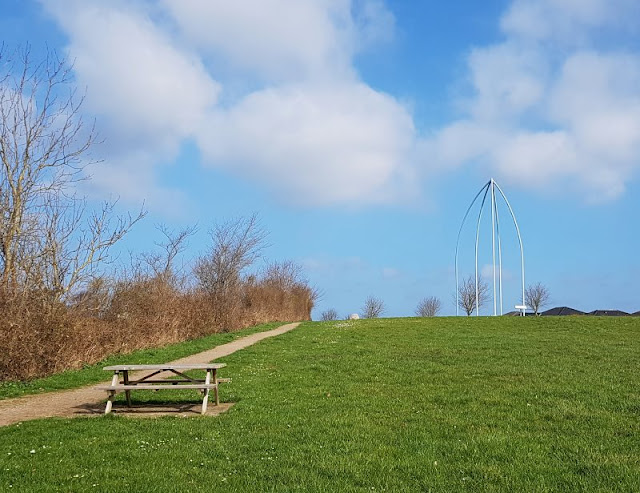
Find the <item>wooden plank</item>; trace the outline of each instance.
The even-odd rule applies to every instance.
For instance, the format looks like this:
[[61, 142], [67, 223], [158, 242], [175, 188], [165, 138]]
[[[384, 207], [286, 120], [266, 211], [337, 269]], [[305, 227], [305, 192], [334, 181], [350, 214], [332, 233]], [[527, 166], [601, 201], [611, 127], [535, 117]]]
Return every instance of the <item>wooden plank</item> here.
[[[107, 414], [111, 412], [113, 401], [115, 399], [116, 393], [115, 391], [110, 391], [109, 394], [105, 409], [105, 414]], [[111, 384], [112, 387], [117, 385], [118, 383], [119, 377], [117, 372], [113, 375], [112, 379]]]
[[163, 379], [149, 379], [133, 380], [129, 379], [129, 384], [134, 385], [139, 385], [157, 383], [161, 384], [166, 383], [176, 384], [177, 383], [205, 383], [205, 379], [169, 379], [171, 380]]
[[[209, 391], [208, 385], [209, 387], [211, 380], [211, 371], [215, 372], [215, 369], [211, 370], [208, 370], [206, 375], [205, 382], [206, 387], [204, 389], [204, 393], [202, 406], [201, 413], [203, 415], [206, 413], [208, 401]], [[218, 383], [214, 384], [217, 390], [217, 384]], [[215, 383], [215, 378], [214, 381]]]
[[103, 370], [110, 371], [118, 371], [155, 370], [164, 370], [168, 371], [172, 370], [195, 370], [202, 369], [200, 370], [217, 369], [227, 366], [223, 363], [189, 364], [174, 364], [166, 363], [164, 364], [144, 364], [122, 365], [116, 365], [104, 367]]
[[177, 389], [212, 389], [218, 386], [215, 384], [178, 384], [174, 385], [170, 384], [161, 384], [151, 385], [149, 384], [129, 385], [115, 384], [117, 385], [105, 386], [98, 386], [97, 389], [117, 392], [129, 390], [155, 390], [170, 389], [168, 390]]
[[218, 406], [219, 404], [219, 397], [218, 384], [218, 380], [216, 374], [217, 369], [213, 369], [212, 371], [213, 375], [213, 379], [216, 384], [216, 386], [214, 390], [215, 400], [215, 405]]
[[[123, 372], [124, 378], [123, 380], [125, 385], [129, 385], [128, 370], [124, 370]], [[131, 407], [131, 401], [130, 390], [126, 390], [125, 392], [126, 394], [126, 398], [128, 407]]]

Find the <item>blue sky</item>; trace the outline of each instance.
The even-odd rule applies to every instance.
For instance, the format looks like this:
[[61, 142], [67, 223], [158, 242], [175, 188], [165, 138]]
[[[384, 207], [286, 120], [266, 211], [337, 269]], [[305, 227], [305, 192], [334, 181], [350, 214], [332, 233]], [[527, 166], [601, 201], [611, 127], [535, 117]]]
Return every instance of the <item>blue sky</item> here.
[[[121, 245], [122, 251], [152, 249], [158, 222], [174, 227], [197, 223], [200, 231], [192, 240], [185, 261], [207, 249], [207, 228], [217, 221], [258, 212], [269, 235], [268, 259], [297, 261], [323, 294], [313, 315], [332, 307], [341, 315], [359, 311], [367, 295], [385, 300], [387, 316], [410, 316], [421, 298], [435, 295], [443, 301], [443, 314], [454, 314], [454, 250], [461, 219], [475, 193], [493, 176], [503, 188], [515, 210], [524, 242], [527, 282], [541, 282], [549, 287], [553, 305], [566, 305], [585, 310], [615, 308], [640, 311], [640, 237], [637, 215], [640, 208], [640, 30], [640, 4], [635, 0], [502, 0], [441, 2], [386, 0], [223, 0], [5, 1], [0, 4], [0, 30], [8, 47], [30, 42], [36, 54], [52, 47], [73, 60], [77, 84], [87, 92], [83, 111], [96, 122], [104, 143], [94, 151], [102, 160], [85, 192], [93, 199], [118, 196], [122, 208], [135, 209], [144, 201], [150, 214]], [[519, 267], [515, 237], [502, 210], [506, 312], [518, 303]], [[462, 275], [473, 272], [473, 228], [464, 231], [460, 265]], [[490, 225], [483, 224], [480, 265], [485, 272], [490, 261]]]

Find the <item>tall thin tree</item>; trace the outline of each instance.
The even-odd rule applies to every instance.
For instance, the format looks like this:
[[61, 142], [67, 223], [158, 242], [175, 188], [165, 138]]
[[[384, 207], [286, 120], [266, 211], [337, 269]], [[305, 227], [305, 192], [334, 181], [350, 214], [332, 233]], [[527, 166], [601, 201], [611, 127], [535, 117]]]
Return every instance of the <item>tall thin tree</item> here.
[[76, 94], [70, 65], [51, 51], [40, 61], [34, 60], [29, 46], [10, 52], [0, 47], [0, 288], [6, 291], [40, 291], [57, 300], [65, 296], [79, 284], [90, 279], [94, 268], [108, 257], [109, 249], [122, 238], [145, 213], [116, 217], [114, 213], [115, 202], [107, 202], [96, 211], [92, 211], [84, 198], [75, 194], [77, 181], [89, 178], [83, 173], [91, 160], [90, 152], [96, 141], [94, 125], [85, 125], [80, 110], [84, 98]]

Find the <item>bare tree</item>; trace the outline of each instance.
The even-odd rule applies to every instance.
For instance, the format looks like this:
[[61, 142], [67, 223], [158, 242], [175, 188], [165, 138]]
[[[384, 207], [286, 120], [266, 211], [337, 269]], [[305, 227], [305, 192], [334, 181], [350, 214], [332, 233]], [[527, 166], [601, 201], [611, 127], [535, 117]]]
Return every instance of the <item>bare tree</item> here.
[[549, 302], [550, 295], [549, 291], [546, 286], [540, 283], [536, 283], [538, 284], [528, 286], [525, 292], [525, 299], [526, 305], [534, 310], [535, 315], [539, 315], [539, 310]]
[[283, 261], [281, 262], [273, 262], [269, 263], [262, 273], [261, 280], [266, 286], [271, 285], [285, 290], [289, 290], [293, 288], [297, 285], [307, 284], [306, 280], [303, 278], [301, 266], [295, 262], [289, 261]]
[[420, 317], [435, 317], [439, 312], [441, 308], [441, 303], [439, 299], [433, 296], [422, 299], [419, 303], [416, 310], [416, 315]]
[[176, 231], [170, 229], [165, 225], [160, 224], [155, 228], [163, 234], [164, 240], [160, 242], [155, 242], [156, 246], [160, 248], [161, 252], [146, 253], [142, 254], [142, 260], [151, 270], [151, 275], [164, 281], [173, 284], [177, 279], [178, 273], [175, 264], [176, 257], [182, 253], [187, 247], [187, 240], [197, 232], [197, 226], [187, 226]]
[[135, 216], [114, 217], [114, 202], [104, 204], [101, 210], [88, 215], [86, 200], [75, 195], [75, 184], [86, 177], [83, 172], [90, 161], [89, 153], [96, 140], [93, 126], [86, 126], [79, 112], [84, 98], [77, 96], [72, 84], [71, 66], [51, 52], [39, 63], [32, 60], [30, 49], [26, 47], [9, 53], [0, 47], [0, 287], [6, 291], [40, 291], [55, 299], [62, 299], [78, 285], [92, 278], [94, 268], [108, 257], [108, 251], [146, 214], [142, 210]]
[[338, 314], [336, 310], [332, 308], [326, 310], [322, 312], [321, 316], [321, 320], [324, 321], [333, 321], [338, 319]]
[[365, 303], [362, 309], [363, 317], [368, 319], [375, 318], [379, 318], [384, 311], [385, 307], [383, 301], [373, 296], [369, 296], [365, 301]]
[[197, 259], [194, 273], [202, 289], [211, 294], [224, 294], [239, 288], [242, 272], [257, 260], [265, 246], [267, 232], [259, 225], [257, 213], [245, 218], [240, 218], [216, 225], [210, 232], [212, 246], [209, 252]]
[[488, 299], [488, 285], [482, 278], [478, 278], [477, 293], [476, 297], [476, 285], [474, 276], [469, 276], [468, 278], [463, 280], [458, 289], [458, 306], [465, 311], [466, 315], [469, 316], [478, 308], [478, 309], [484, 306]]

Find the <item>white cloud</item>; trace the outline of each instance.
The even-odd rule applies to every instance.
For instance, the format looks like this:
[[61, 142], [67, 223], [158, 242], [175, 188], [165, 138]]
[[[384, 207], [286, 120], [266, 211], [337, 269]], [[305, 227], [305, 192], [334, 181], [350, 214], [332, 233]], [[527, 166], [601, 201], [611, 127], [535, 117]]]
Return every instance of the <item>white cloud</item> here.
[[625, 185], [640, 168], [637, 157], [640, 153], [640, 53], [597, 50], [592, 47], [604, 30], [616, 28], [622, 33], [628, 28], [626, 16], [633, 11], [640, 11], [638, 4], [627, 0], [515, 0], [503, 17], [501, 25], [506, 37], [503, 43], [472, 50], [468, 60], [469, 75], [473, 96], [460, 102], [467, 116], [436, 131], [424, 146], [443, 166], [457, 167], [472, 160], [511, 183], [537, 187], [551, 186], [585, 195], [588, 202], [612, 199], [624, 192]]
[[[346, 39], [346, 31], [339, 26], [345, 24], [348, 13], [344, 11], [349, 2], [317, 2], [294, 0], [231, 1], [223, 0], [183, 0], [179, 2], [167, 0], [162, 3], [171, 13], [186, 36], [206, 52], [225, 55], [233, 65], [253, 70], [275, 79], [287, 79], [299, 75], [312, 76], [326, 72], [329, 67], [343, 69], [349, 65], [349, 53], [340, 48]], [[332, 20], [333, 14], [343, 21], [338, 25]]]
[[477, 95], [469, 104], [469, 111], [477, 120], [492, 120], [516, 117], [527, 111], [539, 103], [543, 97], [546, 82], [547, 62], [536, 49], [511, 42], [487, 48], [473, 50], [469, 58], [469, 65], [473, 86]]
[[96, 117], [99, 135], [105, 141], [96, 148], [105, 163], [91, 168], [92, 181], [85, 189], [99, 196], [103, 192], [120, 196], [122, 200], [137, 203], [144, 199], [147, 205], [160, 211], [170, 210], [167, 204], [174, 204], [171, 210], [185, 206], [182, 192], [158, 184], [155, 171], [159, 163], [166, 163], [175, 157], [183, 140], [192, 136], [216, 103], [221, 87], [207, 72], [198, 57], [177, 47], [169, 36], [152, 21], [148, 13], [139, 5], [117, 1], [107, 3], [95, 1], [59, 0], [42, 4], [58, 21], [70, 38], [66, 49], [73, 65], [78, 86], [87, 90], [83, 108]]
[[[155, 163], [171, 161], [185, 139], [195, 139], [207, 164], [250, 179], [299, 204], [354, 204], [387, 202], [399, 198], [398, 186], [413, 182], [411, 159], [416, 138], [412, 118], [406, 108], [391, 96], [374, 90], [359, 79], [351, 61], [355, 53], [393, 33], [393, 17], [380, 0], [193, 0], [146, 2], [60, 0], [44, 4], [69, 36], [68, 48], [79, 83], [89, 88], [85, 108], [97, 116], [108, 146], [112, 172], [95, 175], [107, 189], [122, 190], [125, 195], [153, 195]], [[133, 165], [139, 155], [145, 157], [128, 176], [124, 166]], [[126, 181], [144, 175], [137, 188]], [[220, 100], [227, 86], [227, 96]]]
[[640, 152], [640, 53], [596, 50], [602, 32], [615, 30], [619, 37], [636, 28], [629, 19], [640, 10], [637, 0], [514, 0], [501, 19], [503, 43], [472, 49], [468, 61], [471, 96], [456, 101], [464, 113], [462, 118], [436, 129], [425, 140], [416, 134], [411, 112], [393, 96], [375, 90], [360, 79], [353, 60], [358, 52], [393, 35], [394, 18], [381, 0], [138, 0], [134, 1], [58, 0], [43, 3], [69, 37], [68, 49], [79, 84], [88, 88], [85, 108], [98, 117], [99, 130], [106, 140], [107, 170], [95, 176], [106, 189], [134, 197], [165, 197], [173, 192], [157, 184], [157, 167], [174, 159], [185, 140], [197, 143], [205, 164], [259, 183], [284, 200], [307, 205], [368, 204], [412, 199], [420, 187], [414, 166], [420, 152], [427, 173], [435, 169], [459, 168], [470, 161], [513, 183], [542, 187], [552, 184], [586, 194], [591, 201], [618, 197], [640, 166], [635, 158]]
[[354, 74], [351, 58], [355, 52], [378, 39], [388, 37], [393, 29], [393, 17], [380, 0], [279, 0], [182, 0], [178, 2], [171, 0], [163, 0], [164, 7], [170, 12], [185, 35], [206, 53], [223, 56], [234, 66], [244, 68], [276, 81], [344, 77]]
[[399, 192], [397, 184], [405, 184], [409, 180], [410, 169], [407, 162], [412, 147], [414, 130], [411, 116], [393, 98], [375, 91], [363, 84], [349, 83], [318, 87], [295, 85], [254, 92], [228, 111], [216, 114], [199, 135], [199, 141], [205, 157], [216, 166], [223, 165], [268, 184], [298, 203], [326, 204], [355, 202], [362, 203], [377, 203], [397, 199]]
[[633, 19], [637, 19], [640, 12], [638, 0], [514, 0], [501, 19], [501, 27], [505, 33], [511, 36], [528, 38], [534, 40], [549, 40], [574, 45], [589, 43], [589, 29], [607, 27], [622, 27], [633, 29]]
[[107, 4], [103, 2], [70, 0], [47, 4], [70, 37], [68, 49], [80, 87], [87, 87], [86, 109], [108, 121], [120, 138], [134, 142], [139, 139], [161, 143], [168, 139], [175, 141], [190, 135], [201, 123], [203, 116], [216, 102], [220, 87], [205, 70], [198, 58], [177, 48], [169, 37], [156, 26], [146, 14], [118, 2]]
[[91, 165], [87, 171], [92, 180], [84, 181], [79, 184], [82, 193], [94, 198], [108, 196], [113, 199], [118, 198], [123, 204], [132, 204], [138, 207], [143, 203], [145, 209], [161, 214], [167, 218], [184, 220], [192, 214], [192, 200], [183, 190], [158, 183], [156, 170], [157, 166], [157, 155], [143, 151], [136, 151], [131, 150], [116, 156], [111, 154], [109, 162]]

